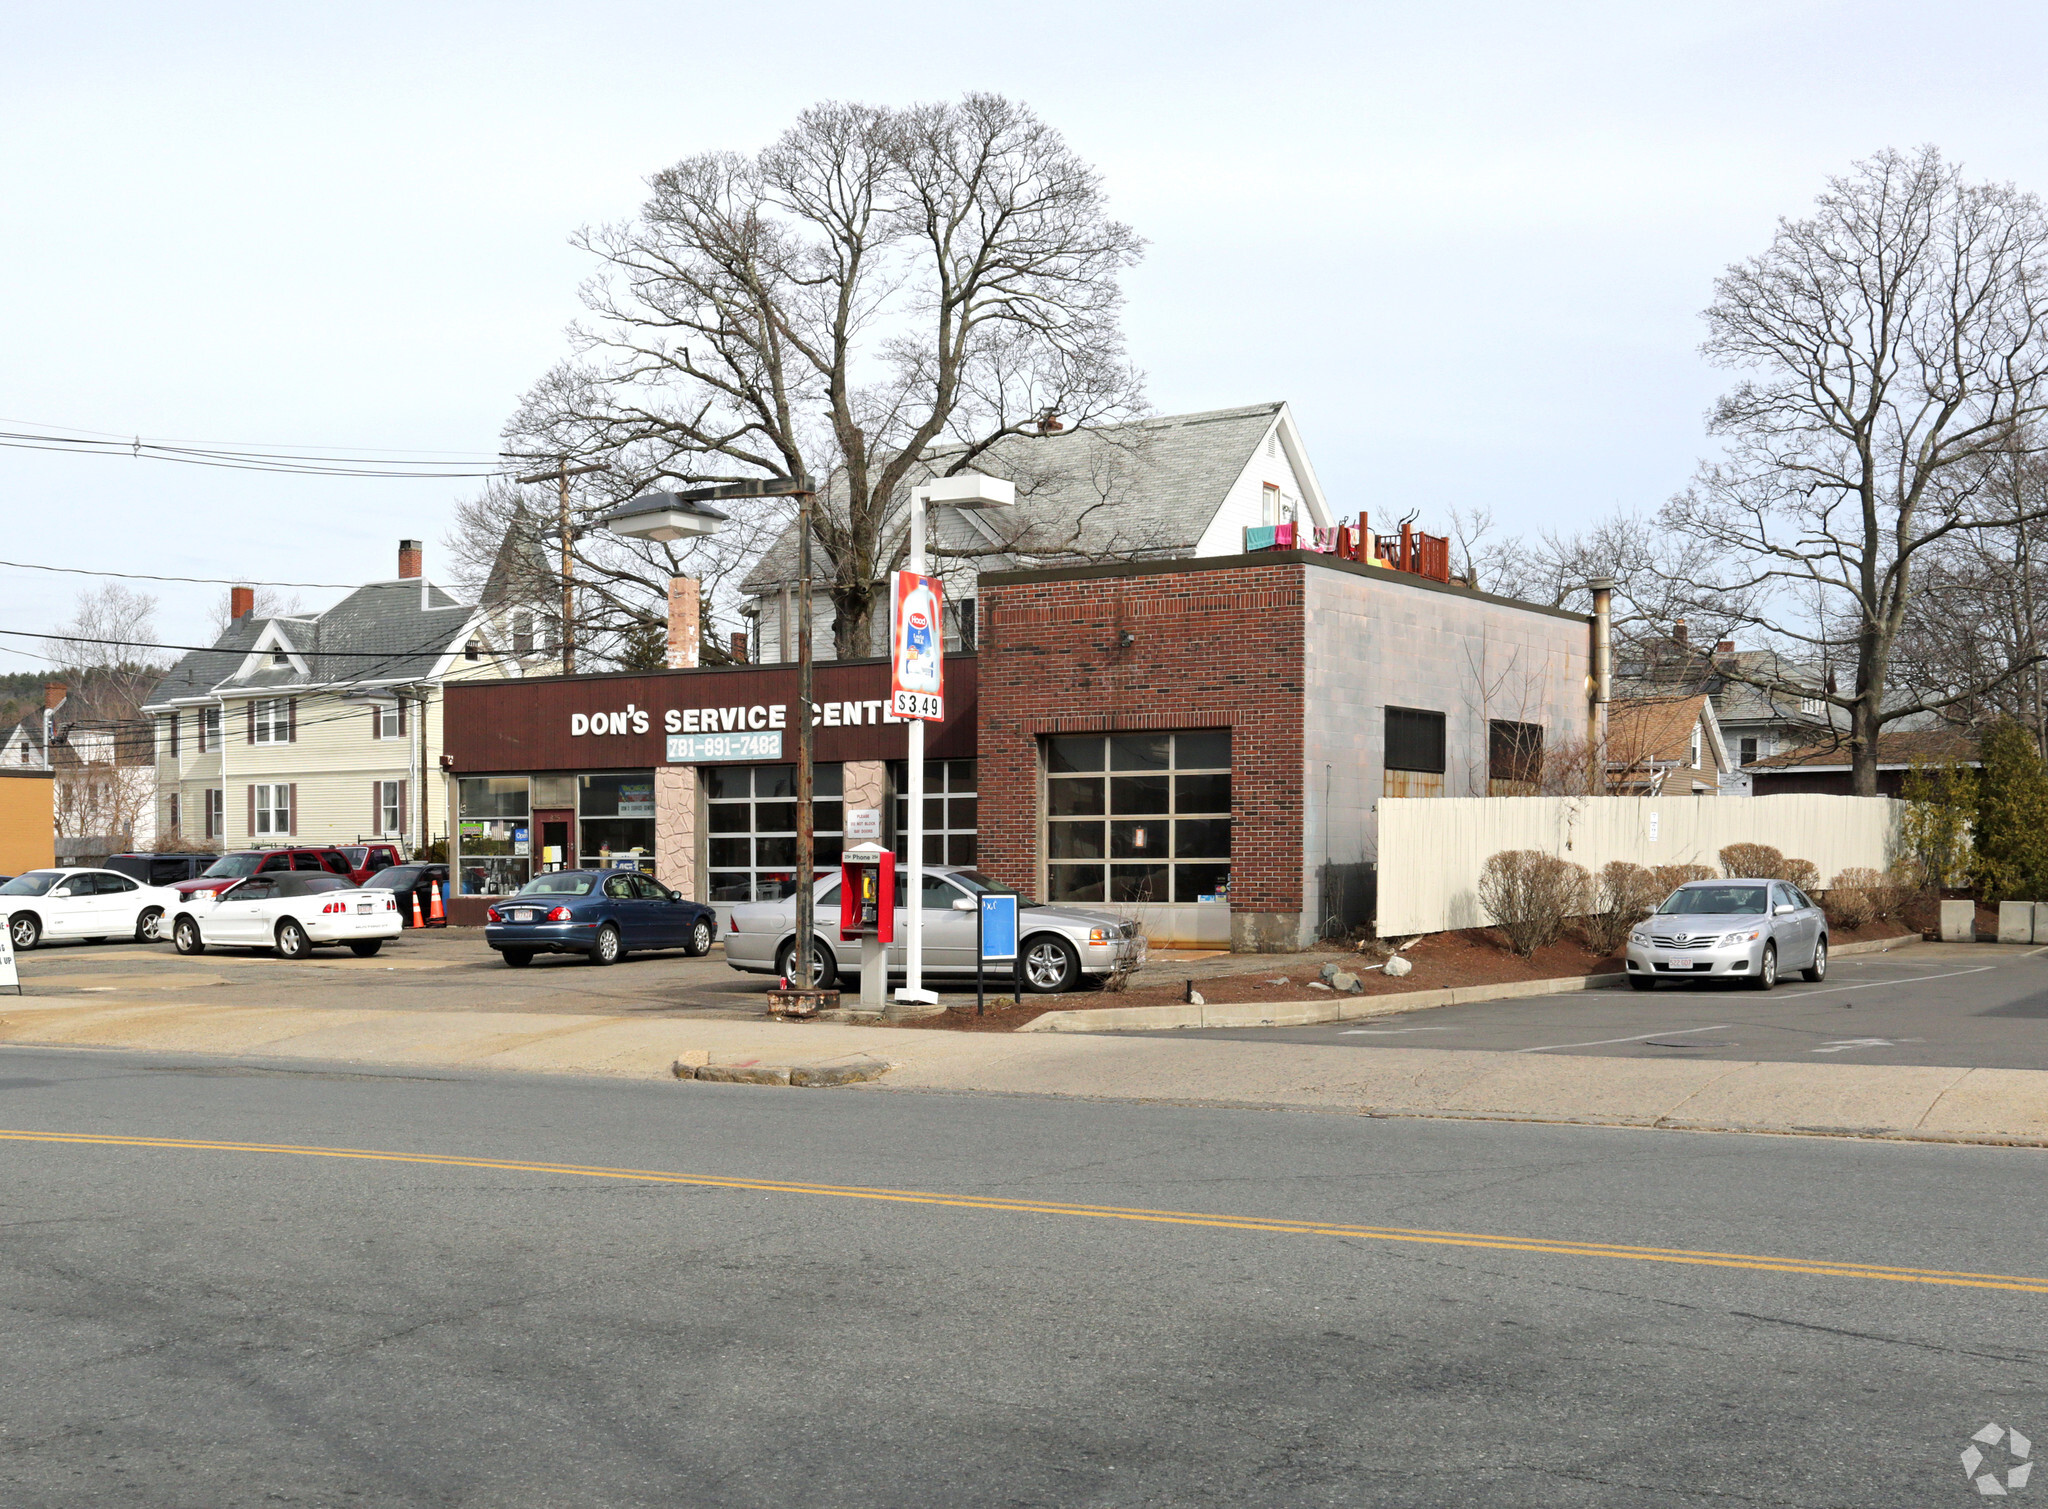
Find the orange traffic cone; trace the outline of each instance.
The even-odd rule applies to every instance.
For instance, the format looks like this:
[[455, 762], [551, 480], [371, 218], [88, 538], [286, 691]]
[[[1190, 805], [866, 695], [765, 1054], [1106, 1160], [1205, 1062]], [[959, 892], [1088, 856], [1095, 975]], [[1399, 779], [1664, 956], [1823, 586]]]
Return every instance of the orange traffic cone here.
[[446, 925], [446, 917], [443, 907], [440, 885], [434, 883], [430, 888], [430, 906], [428, 918], [430, 925]]
[[425, 924], [422, 918], [421, 910], [416, 890], [411, 893], [412, 917], [411, 926], [415, 928], [423, 928]]

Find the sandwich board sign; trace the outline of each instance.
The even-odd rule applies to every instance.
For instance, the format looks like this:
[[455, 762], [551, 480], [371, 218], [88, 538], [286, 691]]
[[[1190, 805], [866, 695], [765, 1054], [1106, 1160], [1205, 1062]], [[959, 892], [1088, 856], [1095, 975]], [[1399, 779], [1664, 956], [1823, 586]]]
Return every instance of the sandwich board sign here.
[[11, 937], [11, 919], [2, 919], [8, 924], [0, 927], [0, 986], [11, 986], [17, 995], [22, 994]]

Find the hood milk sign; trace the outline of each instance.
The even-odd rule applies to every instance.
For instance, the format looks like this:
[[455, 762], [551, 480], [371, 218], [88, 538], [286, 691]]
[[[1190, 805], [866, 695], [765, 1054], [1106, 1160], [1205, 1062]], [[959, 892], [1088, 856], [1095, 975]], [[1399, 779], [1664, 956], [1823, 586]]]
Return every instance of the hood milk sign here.
[[[783, 757], [783, 734], [791, 717], [791, 705], [784, 702], [681, 709], [671, 708], [660, 714], [666, 741], [665, 759], [671, 763], [710, 763], [730, 761], [780, 761]], [[571, 714], [569, 723], [572, 738], [643, 735], [651, 731], [653, 710], [628, 703], [623, 708]], [[821, 701], [813, 704], [813, 727], [851, 727], [902, 722], [881, 699]]]

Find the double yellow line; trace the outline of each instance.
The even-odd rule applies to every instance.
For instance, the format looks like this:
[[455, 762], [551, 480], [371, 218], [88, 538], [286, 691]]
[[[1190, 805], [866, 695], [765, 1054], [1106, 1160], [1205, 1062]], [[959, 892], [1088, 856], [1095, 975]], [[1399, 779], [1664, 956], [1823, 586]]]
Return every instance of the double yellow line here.
[[862, 1200], [1015, 1214], [1125, 1221], [1265, 1233], [1446, 1246], [1582, 1258], [1682, 1264], [1831, 1278], [1891, 1281], [2048, 1294], [2048, 1279], [2031, 1277], [1454, 1231], [1347, 1224], [903, 1190], [530, 1161], [262, 1143], [0, 1130], [0, 1141], [308, 1157], [666, 1184], [749, 1192]]

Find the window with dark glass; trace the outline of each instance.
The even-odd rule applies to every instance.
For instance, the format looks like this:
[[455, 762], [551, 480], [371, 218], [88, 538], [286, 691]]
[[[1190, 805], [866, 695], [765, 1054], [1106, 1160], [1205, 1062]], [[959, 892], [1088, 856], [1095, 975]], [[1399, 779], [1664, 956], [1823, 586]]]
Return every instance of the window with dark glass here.
[[1228, 729], [1128, 734], [1052, 736], [1046, 742], [1045, 844], [1049, 900], [1056, 902], [1182, 903], [1228, 899], [1231, 852], [1231, 743]]
[[[925, 863], [971, 866], [977, 862], [978, 826], [977, 761], [971, 760], [927, 760], [924, 765], [925, 789], [923, 815]], [[899, 862], [906, 861], [909, 820], [907, 762], [891, 762], [889, 769], [892, 819], [891, 844]]]
[[1440, 712], [1388, 706], [1384, 715], [1383, 796], [1442, 796], [1444, 792], [1446, 716]]
[[1544, 746], [1544, 730], [1540, 724], [1492, 719], [1489, 723], [1488, 795], [1535, 795], [1540, 788]]
[[[796, 771], [794, 764], [705, 766], [699, 772], [706, 792], [710, 899], [717, 901], [775, 900], [793, 893], [796, 879], [797, 837]], [[813, 834], [815, 874], [837, 869], [842, 847], [842, 767], [835, 763], [814, 764]]]

